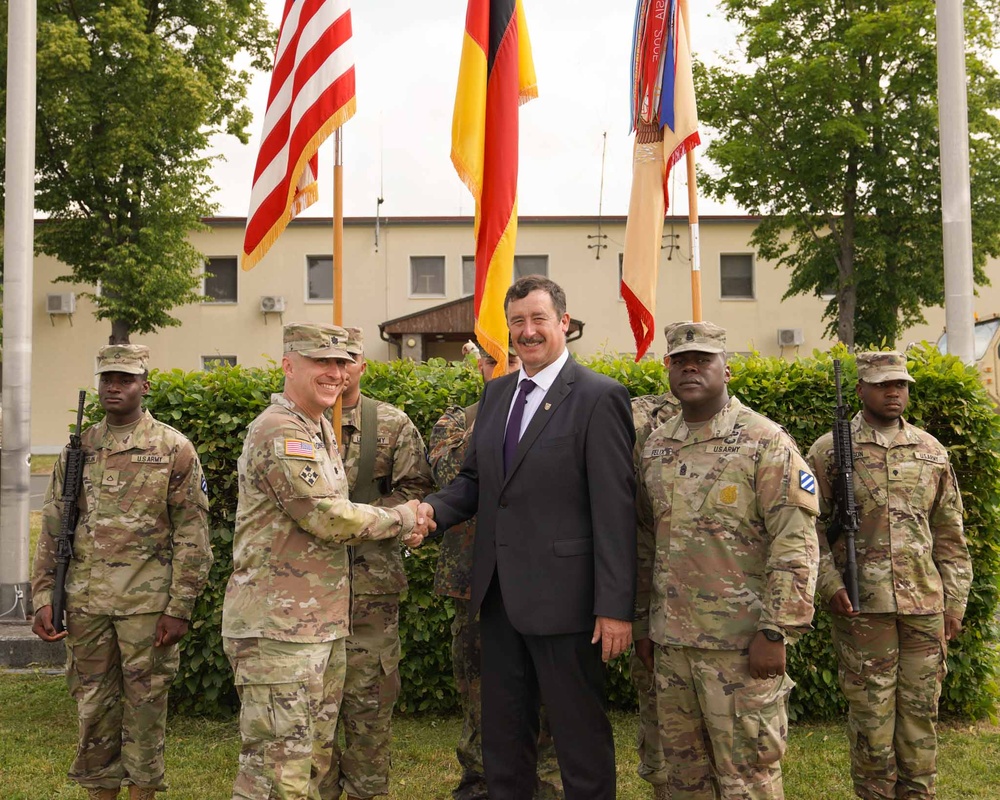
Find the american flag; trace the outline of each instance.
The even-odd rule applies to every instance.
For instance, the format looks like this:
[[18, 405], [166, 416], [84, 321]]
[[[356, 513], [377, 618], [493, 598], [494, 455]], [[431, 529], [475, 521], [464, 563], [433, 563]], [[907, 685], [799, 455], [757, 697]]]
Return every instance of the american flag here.
[[249, 270], [260, 261], [290, 221], [317, 200], [317, 152], [320, 144], [355, 113], [355, 73], [350, 41], [352, 33], [349, 0], [286, 0], [280, 30], [266, 111], [261, 145], [255, 170], [242, 258], [242, 269]]
[[307, 441], [294, 439], [285, 439], [285, 455], [290, 456], [299, 456], [315, 458], [315, 450], [313, 444]]

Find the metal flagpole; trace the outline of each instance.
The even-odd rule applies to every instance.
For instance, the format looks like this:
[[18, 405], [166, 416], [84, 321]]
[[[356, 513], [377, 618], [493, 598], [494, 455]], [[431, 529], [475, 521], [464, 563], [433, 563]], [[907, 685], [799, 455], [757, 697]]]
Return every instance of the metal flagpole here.
[[0, 618], [24, 621], [26, 616], [29, 570], [29, 474], [32, 329], [34, 175], [35, 156], [36, 0], [21, 0], [9, 5], [8, 33], [4, 245], [4, 351], [2, 380], [4, 456], [0, 476]]
[[689, 224], [691, 255], [692, 322], [702, 322], [702, 303], [700, 257], [699, 221], [698, 217], [697, 190], [694, 153], [693, 148], [687, 151], [686, 158], [688, 188]]
[[973, 266], [968, 129], [963, 11], [963, 4], [952, 0], [937, 0], [938, 82], [945, 302], [948, 352], [959, 357], [967, 365], [974, 360]]
[[[338, 128], [335, 133], [334, 144], [335, 153], [334, 168], [333, 261], [333, 324], [339, 326], [343, 325], [343, 304], [342, 300], [343, 270], [343, 166], [342, 129]], [[342, 401], [339, 397], [332, 411], [332, 423], [338, 447], [342, 444], [341, 437]]]

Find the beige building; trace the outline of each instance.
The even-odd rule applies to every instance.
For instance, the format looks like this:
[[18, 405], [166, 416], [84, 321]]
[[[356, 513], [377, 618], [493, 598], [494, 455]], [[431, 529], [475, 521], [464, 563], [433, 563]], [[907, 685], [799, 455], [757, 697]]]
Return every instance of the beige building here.
[[[183, 325], [131, 340], [151, 346], [154, 368], [196, 370], [215, 359], [255, 367], [280, 360], [280, 324], [300, 320], [332, 321], [331, 227], [328, 219], [304, 219], [293, 222], [254, 271], [241, 272], [238, 265], [245, 223], [243, 218], [208, 219], [209, 230], [192, 234], [192, 242], [206, 257], [205, 302], [173, 310]], [[354, 218], [344, 221], [344, 322], [364, 327], [369, 359], [459, 357], [460, 344], [471, 335], [471, 296], [474, 279], [472, 218], [389, 218]], [[826, 301], [812, 297], [781, 299], [787, 287], [787, 272], [757, 258], [748, 242], [757, 220], [746, 217], [708, 217], [701, 220], [703, 316], [727, 327], [731, 349], [791, 358], [830, 346], [820, 317]], [[570, 315], [581, 325], [571, 332], [570, 350], [585, 355], [605, 352], [634, 353], [635, 346], [618, 288], [625, 227], [625, 218], [521, 217], [519, 225], [515, 274], [545, 273], [566, 288]], [[107, 342], [111, 323], [94, 320], [92, 303], [79, 295], [89, 287], [53, 282], [66, 269], [52, 257], [37, 257], [34, 280], [32, 452], [57, 452], [66, 439], [78, 388], [94, 386], [94, 357], [99, 346]], [[656, 313], [658, 331], [669, 321], [691, 319], [690, 248], [686, 220], [668, 219], [664, 234]], [[943, 309], [928, 309], [928, 324], [907, 332], [904, 342], [940, 336], [944, 319]], [[986, 288], [976, 307], [982, 313], [1000, 310], [1000, 291]], [[662, 356], [662, 334], [656, 335], [653, 356]]]

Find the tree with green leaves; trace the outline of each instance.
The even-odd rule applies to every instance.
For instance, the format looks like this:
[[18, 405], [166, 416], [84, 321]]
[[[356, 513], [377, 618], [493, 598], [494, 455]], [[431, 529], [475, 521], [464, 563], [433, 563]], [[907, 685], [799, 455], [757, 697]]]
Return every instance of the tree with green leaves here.
[[257, 69], [269, 69], [274, 40], [261, 0], [38, 0], [37, 209], [48, 218], [38, 226], [37, 247], [65, 263], [71, 271], [57, 280], [90, 285], [97, 318], [111, 321], [111, 342], [127, 342], [131, 333], [148, 333], [180, 322], [169, 313], [176, 306], [197, 301], [203, 259], [187, 238], [212, 211], [208, 151], [213, 134], [230, 134], [246, 142], [251, 113], [243, 104], [250, 75], [233, 64], [241, 53]]
[[[741, 53], [712, 68], [696, 67], [696, 85], [700, 120], [711, 129], [707, 154], [713, 165], [699, 179], [706, 192], [718, 199], [732, 198], [751, 213], [765, 216], [751, 239], [760, 255], [792, 270], [786, 297], [798, 294], [832, 295], [825, 310], [829, 333], [850, 347], [894, 342], [905, 328], [924, 322], [923, 308], [944, 303], [934, 0], [719, 0], [724, 16], [738, 26]], [[975, 282], [985, 284], [984, 259], [1000, 254], [1000, 77], [989, 63], [1000, 41], [1000, 0], [971, 0], [965, 4]]]

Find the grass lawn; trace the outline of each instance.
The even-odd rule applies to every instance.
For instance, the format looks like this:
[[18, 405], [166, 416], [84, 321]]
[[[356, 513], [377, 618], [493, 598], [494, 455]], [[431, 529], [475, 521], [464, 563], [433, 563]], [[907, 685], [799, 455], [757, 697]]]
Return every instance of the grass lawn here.
[[30, 473], [33, 475], [51, 475], [52, 469], [59, 456], [55, 454], [50, 455], [32, 454], [30, 460]]
[[[75, 712], [61, 676], [0, 673], [0, 796], [5, 800], [48, 800], [56, 798], [82, 800], [84, 792], [64, 777], [73, 755], [76, 733]], [[172, 790], [165, 797], [177, 800], [224, 800], [229, 797], [239, 749], [239, 737], [235, 722], [172, 717], [167, 744], [167, 771]], [[394, 722], [394, 762], [389, 800], [446, 800], [459, 776], [453, 750], [459, 731], [459, 719], [401, 715]], [[793, 725], [788, 754], [784, 761], [786, 797], [790, 800], [850, 800], [847, 741], [841, 725]], [[939, 796], [943, 800], [995, 800], [1000, 794], [1000, 728], [984, 725], [945, 726], [941, 734]], [[613, 717], [618, 757], [618, 797], [627, 800], [651, 797], [648, 786], [635, 775], [635, 716], [617, 712]]]

